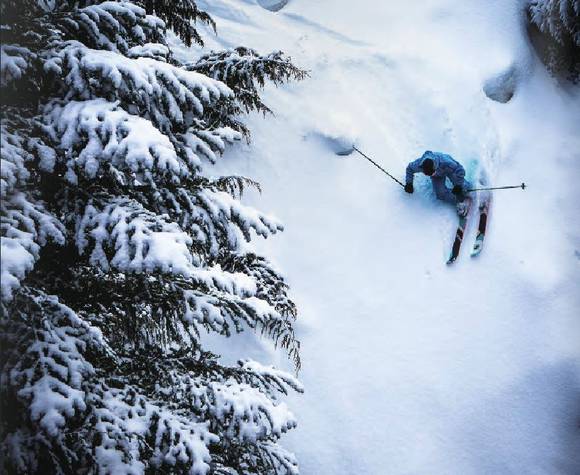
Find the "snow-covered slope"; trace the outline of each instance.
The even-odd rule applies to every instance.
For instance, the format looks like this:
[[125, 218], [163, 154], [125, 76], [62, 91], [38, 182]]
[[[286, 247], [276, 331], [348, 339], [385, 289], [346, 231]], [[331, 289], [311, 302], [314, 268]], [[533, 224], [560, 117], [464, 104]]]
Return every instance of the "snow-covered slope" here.
[[[307, 392], [290, 400], [300, 426], [285, 442], [298, 456], [304, 474], [580, 474], [580, 299], [578, 187], [580, 156], [580, 97], [577, 91], [564, 91], [549, 77], [526, 45], [519, 2], [459, 0], [409, 2], [365, 0], [296, 0], [289, 2], [238, 0], [208, 0], [199, 4], [216, 18], [219, 36], [208, 41], [215, 49], [243, 44], [265, 52], [281, 48], [312, 75], [304, 82], [266, 91], [265, 101], [276, 112], [275, 120], [252, 116], [253, 144], [227, 155], [215, 173], [236, 172], [260, 180], [265, 193], [247, 199], [283, 220], [287, 231], [264, 245], [265, 251], [286, 273], [300, 311], [298, 334], [303, 346], [302, 380]], [[477, 157], [488, 168], [494, 185], [528, 183], [529, 190], [496, 192], [485, 250], [477, 261], [468, 258], [474, 230], [472, 226], [460, 259], [452, 269], [445, 264], [456, 222], [453, 210], [434, 201], [425, 179], [411, 197], [359, 156], [337, 157], [330, 148], [333, 136], [355, 138], [359, 147], [400, 178], [407, 163], [427, 149], [448, 152], [464, 163]], [[481, 90], [486, 80], [514, 66], [520, 78], [514, 98], [505, 105], [490, 101]], [[263, 347], [253, 355], [264, 362], [284, 359]]]

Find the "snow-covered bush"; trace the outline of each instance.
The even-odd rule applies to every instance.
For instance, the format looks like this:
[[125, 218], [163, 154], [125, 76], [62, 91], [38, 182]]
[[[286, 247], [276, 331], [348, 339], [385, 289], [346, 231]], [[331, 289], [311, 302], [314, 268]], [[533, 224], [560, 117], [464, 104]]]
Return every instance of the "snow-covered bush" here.
[[243, 48], [204, 56], [196, 65], [178, 63], [165, 36], [169, 27], [187, 44], [204, 44], [195, 27], [195, 20], [214, 26], [212, 19], [191, 0], [168, 2], [160, 0], [130, 1], [7, 0], [2, 2], [1, 86], [4, 105], [1, 123], [1, 264], [2, 272], [0, 469], [4, 473], [113, 473], [270, 474], [297, 473], [296, 459], [277, 444], [282, 434], [295, 426], [295, 420], [280, 397], [303, 388], [293, 376], [242, 357], [237, 367], [226, 366], [203, 346], [205, 330], [227, 336], [249, 329], [262, 333], [285, 349], [297, 368], [301, 363], [292, 325], [297, 313], [282, 276], [244, 243], [256, 235], [266, 237], [283, 229], [277, 220], [243, 204], [238, 200], [246, 187], [260, 187], [249, 178], [234, 176], [211, 178], [208, 170], [229, 145], [248, 133], [240, 114], [251, 109], [268, 110], [257, 94], [267, 80], [278, 82], [305, 77], [281, 52], [264, 56]]
[[553, 73], [561, 75], [574, 82], [580, 81], [580, 0], [530, 0], [528, 7], [528, 16], [531, 28], [530, 32], [534, 45], [547, 66]]

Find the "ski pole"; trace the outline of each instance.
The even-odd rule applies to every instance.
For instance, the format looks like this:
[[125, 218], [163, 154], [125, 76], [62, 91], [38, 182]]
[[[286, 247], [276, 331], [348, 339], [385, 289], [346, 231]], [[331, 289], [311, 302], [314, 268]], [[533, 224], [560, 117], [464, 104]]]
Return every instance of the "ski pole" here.
[[384, 173], [396, 182], [402, 187], [404, 188], [404, 185], [396, 178], [390, 174], [383, 168], [374, 161], [369, 157], [362, 152], [357, 148], [353, 145], [353, 149], [369, 161], [378, 168]]
[[485, 188], [480, 188], [470, 189], [466, 192], [483, 191], [495, 190], [506, 189], [513, 189], [520, 188], [524, 191], [527, 185], [524, 183], [520, 184], [522, 185], [506, 186], [495, 187]]

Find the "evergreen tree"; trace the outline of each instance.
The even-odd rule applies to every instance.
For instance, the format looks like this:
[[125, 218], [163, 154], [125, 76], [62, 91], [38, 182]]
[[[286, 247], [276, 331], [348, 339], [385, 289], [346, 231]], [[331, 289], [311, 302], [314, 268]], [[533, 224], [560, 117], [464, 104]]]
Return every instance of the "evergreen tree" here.
[[580, 0], [531, 0], [528, 6], [528, 15], [531, 28], [531, 36], [535, 47], [546, 65], [551, 72], [558, 75], [562, 75], [567, 79], [575, 83], [580, 81]]
[[[248, 133], [239, 116], [246, 110], [268, 110], [257, 93], [266, 80], [278, 82], [305, 76], [281, 52], [263, 57], [245, 48], [203, 56], [195, 65], [178, 63], [165, 36], [169, 27], [187, 44], [203, 45], [194, 21], [215, 24], [192, 0], [97, 1], [49, 0], [4, 0], [1, 4], [1, 88], [3, 104], [1, 124], [1, 263], [2, 267], [1, 372], [0, 470], [4, 473], [112, 473], [269, 474], [298, 473], [295, 457], [277, 444], [282, 434], [295, 426], [295, 419], [281, 400], [290, 390], [303, 391], [293, 375], [243, 359], [234, 368], [222, 364], [218, 356], [203, 349], [203, 330], [227, 336], [248, 329], [263, 333], [283, 347], [299, 368], [299, 346], [292, 327], [297, 312], [282, 276], [246, 244], [254, 234], [266, 237], [283, 229], [279, 221], [239, 202], [244, 188], [260, 186], [248, 178], [233, 176], [211, 178], [207, 171], [229, 145]], [[234, 76], [221, 66], [234, 56], [236, 72]]]

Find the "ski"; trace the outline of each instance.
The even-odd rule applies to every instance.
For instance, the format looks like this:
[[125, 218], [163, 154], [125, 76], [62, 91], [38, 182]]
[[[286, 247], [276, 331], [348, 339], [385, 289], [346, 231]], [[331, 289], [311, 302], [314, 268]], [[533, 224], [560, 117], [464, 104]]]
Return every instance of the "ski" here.
[[476, 237], [471, 253], [471, 257], [476, 257], [481, 253], [483, 246], [489, 213], [489, 210], [491, 202], [491, 197], [487, 198], [479, 206], [479, 220], [478, 229]]
[[472, 203], [472, 199], [468, 199], [468, 207], [467, 211], [465, 215], [459, 217], [459, 222], [456, 233], [450, 256], [447, 262], [448, 265], [454, 263], [458, 257], [461, 245], [464, 235]]

